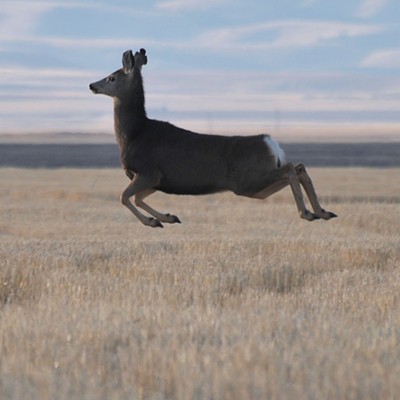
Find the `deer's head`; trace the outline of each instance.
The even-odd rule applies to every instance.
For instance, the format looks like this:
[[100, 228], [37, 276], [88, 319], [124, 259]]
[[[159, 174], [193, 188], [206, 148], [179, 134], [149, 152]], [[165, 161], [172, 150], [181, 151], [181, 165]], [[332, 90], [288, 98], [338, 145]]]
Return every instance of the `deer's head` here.
[[124, 51], [122, 58], [122, 63], [123, 67], [101, 80], [88, 85], [91, 91], [96, 94], [102, 94], [116, 98], [122, 98], [129, 95], [133, 90], [135, 83], [135, 71], [139, 73], [143, 65], [147, 64], [146, 49], [141, 49], [133, 55], [132, 50]]

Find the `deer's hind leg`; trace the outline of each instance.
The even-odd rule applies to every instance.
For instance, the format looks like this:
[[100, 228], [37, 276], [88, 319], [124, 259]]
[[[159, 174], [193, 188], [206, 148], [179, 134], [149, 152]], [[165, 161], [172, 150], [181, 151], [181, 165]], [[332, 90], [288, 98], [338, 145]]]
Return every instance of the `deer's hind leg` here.
[[300, 183], [303, 187], [305, 191], [313, 209], [315, 214], [319, 217], [325, 220], [328, 220], [332, 218], [337, 217], [337, 215], [331, 212], [324, 210], [319, 203], [318, 198], [311, 179], [308, 174], [304, 165], [299, 163], [295, 168], [298, 179]]
[[287, 163], [282, 167], [271, 172], [268, 177], [265, 188], [262, 189], [254, 193], [248, 194], [250, 193], [244, 194], [248, 197], [260, 199], [264, 199], [279, 191], [287, 186], [290, 186], [294, 197], [297, 208], [301, 218], [309, 221], [313, 221], [321, 217], [312, 213], [306, 208], [299, 180], [293, 164]]
[[181, 222], [177, 216], [168, 214], [164, 214], [157, 211], [148, 205], [143, 201], [145, 197], [146, 197], [152, 194], [157, 190], [153, 189], [149, 189], [144, 191], [140, 192], [135, 195], [135, 204], [138, 208], [139, 207], [157, 219], [158, 221], [166, 223], [181, 223]]

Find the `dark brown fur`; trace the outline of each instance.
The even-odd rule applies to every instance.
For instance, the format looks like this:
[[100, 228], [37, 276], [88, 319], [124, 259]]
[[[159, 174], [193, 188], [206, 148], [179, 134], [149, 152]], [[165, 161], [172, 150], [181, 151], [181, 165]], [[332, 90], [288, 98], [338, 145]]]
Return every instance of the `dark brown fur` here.
[[[133, 56], [131, 50], [123, 54], [123, 67], [106, 78], [90, 85], [92, 92], [110, 95], [114, 100], [114, 128], [121, 152], [121, 162], [131, 182], [121, 197], [122, 202], [147, 226], [162, 226], [161, 222], [180, 222], [177, 217], [166, 214], [161, 214], [144, 203], [143, 199], [155, 191], [161, 191], [166, 193], [195, 195], [231, 191], [235, 194], [258, 198], [264, 198], [288, 185], [292, 188], [301, 217], [310, 220], [320, 218], [329, 219], [336, 215], [325, 211], [320, 207], [310, 180], [303, 167], [295, 169], [292, 164], [281, 165], [284, 160], [277, 159], [276, 151], [268, 147], [266, 140], [267, 135], [229, 137], [225, 136], [199, 134], [179, 128], [169, 123], [147, 118], [141, 69], [147, 62], [146, 50], [142, 49]], [[311, 213], [305, 208], [301, 193], [300, 184], [304, 186], [308, 195], [313, 197], [312, 202], [315, 214]], [[149, 218], [140, 213], [130, 201], [131, 196], [135, 196], [135, 203], [156, 218]]]

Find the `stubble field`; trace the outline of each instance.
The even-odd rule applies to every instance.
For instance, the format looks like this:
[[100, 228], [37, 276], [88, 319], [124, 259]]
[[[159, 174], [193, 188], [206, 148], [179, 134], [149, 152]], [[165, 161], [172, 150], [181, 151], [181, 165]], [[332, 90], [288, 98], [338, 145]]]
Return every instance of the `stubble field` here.
[[154, 208], [180, 216], [183, 224], [154, 229], [142, 226], [119, 202], [119, 195], [128, 182], [122, 171], [115, 169], [95, 170], [83, 169], [36, 170], [1, 168], [0, 176], [0, 399], [186, 399], [396, 399], [400, 391], [400, 169], [309, 169], [324, 206], [339, 215], [339, 219], [309, 223], [299, 219], [289, 188], [263, 202], [237, 197], [230, 194], [199, 197], [181, 197], [156, 194], [148, 199]]

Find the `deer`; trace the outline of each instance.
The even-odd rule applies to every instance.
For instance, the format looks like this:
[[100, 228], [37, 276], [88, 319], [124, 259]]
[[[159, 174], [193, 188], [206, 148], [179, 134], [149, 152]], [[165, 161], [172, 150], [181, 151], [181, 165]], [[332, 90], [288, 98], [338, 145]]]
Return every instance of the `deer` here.
[[[113, 98], [114, 114], [114, 128], [117, 142], [120, 148], [121, 164], [130, 182], [120, 197], [121, 203], [128, 208], [141, 223], [150, 227], [163, 227], [163, 223], [173, 224], [182, 222], [177, 216], [155, 210], [143, 200], [157, 191], [178, 195], [202, 195], [230, 191], [236, 195], [263, 200], [286, 187], [290, 186], [300, 218], [310, 222], [319, 219], [328, 220], [338, 216], [321, 207], [311, 179], [302, 163], [295, 165], [287, 161], [285, 154], [277, 141], [267, 134], [232, 136], [198, 133], [180, 128], [168, 122], [148, 118], [145, 106], [145, 98], [142, 74], [142, 67], [147, 64], [146, 50], [142, 48], [134, 54], [130, 49], [122, 54], [122, 68], [102, 79], [89, 85], [89, 89], [95, 94], [102, 94]], [[302, 192], [303, 188], [309, 200], [313, 213], [306, 208]], [[148, 214], [143, 214], [139, 208]]]

